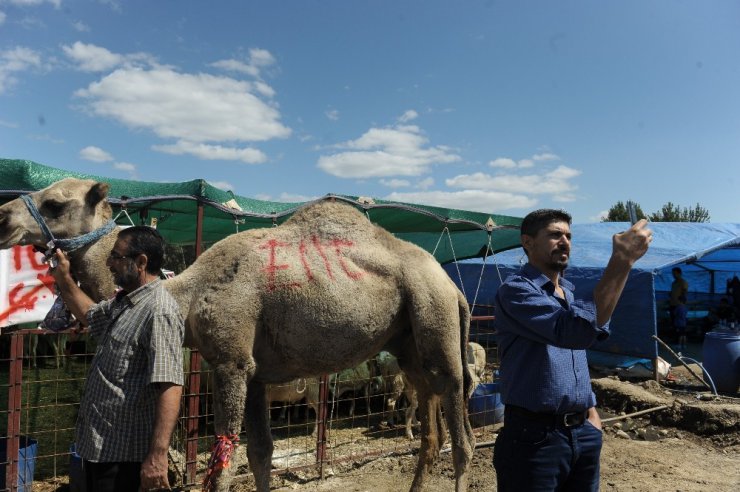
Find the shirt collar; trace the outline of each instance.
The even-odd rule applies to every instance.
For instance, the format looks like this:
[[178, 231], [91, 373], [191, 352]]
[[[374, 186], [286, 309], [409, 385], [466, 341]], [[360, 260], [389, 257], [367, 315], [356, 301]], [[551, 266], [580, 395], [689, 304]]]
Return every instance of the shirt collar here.
[[131, 305], [135, 305], [148, 294], [152, 290], [156, 288], [162, 281], [158, 278], [144, 285], [129, 293], [121, 291], [117, 294], [117, 298], [127, 298]]
[[[544, 275], [541, 271], [528, 262], [522, 268], [522, 274], [536, 285], [541, 288], [548, 283], [552, 283], [548, 277]], [[572, 283], [561, 275], [559, 281], [560, 286], [572, 292], [575, 288]]]

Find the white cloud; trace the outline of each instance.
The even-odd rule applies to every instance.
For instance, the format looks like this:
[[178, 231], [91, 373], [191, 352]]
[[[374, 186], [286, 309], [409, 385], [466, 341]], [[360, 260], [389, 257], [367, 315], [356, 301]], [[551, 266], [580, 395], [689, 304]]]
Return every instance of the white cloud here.
[[535, 167], [535, 163], [560, 160], [560, 157], [552, 153], [544, 152], [545, 153], [536, 154], [529, 158], [521, 159], [517, 161], [507, 157], [499, 157], [489, 162], [489, 166], [494, 168], [511, 169], [516, 169], [514, 168], [523, 169]]
[[137, 171], [137, 166], [134, 164], [126, 162], [117, 162], [113, 164], [113, 168], [127, 173], [130, 180], [131, 179], [139, 179]]
[[568, 197], [569, 193], [577, 189], [577, 186], [568, 181], [581, 174], [581, 171], [561, 165], [554, 170], [543, 174], [519, 175], [502, 175], [492, 176], [481, 172], [468, 175], [460, 175], [445, 181], [448, 187], [484, 190], [501, 190], [515, 193], [536, 194], [550, 194]]
[[250, 61], [253, 66], [263, 67], [271, 65], [275, 63], [275, 59], [271, 53], [267, 50], [258, 48], [251, 48], [250, 51]]
[[117, 12], [121, 12], [122, 10], [121, 6], [117, 0], [98, 0], [101, 4], [109, 6], [113, 11]]
[[284, 192], [279, 195], [277, 201], [294, 203], [295, 202], [304, 202], [316, 200], [319, 196], [312, 196], [306, 195], [294, 194]]
[[588, 220], [590, 222], [600, 222], [604, 219], [608, 217], [609, 210], [602, 210], [595, 216], [589, 217]]
[[537, 200], [524, 195], [504, 192], [477, 190], [463, 190], [454, 192], [440, 191], [408, 192], [410, 193], [395, 192], [385, 197], [387, 200], [408, 202], [432, 205], [441, 207], [462, 209], [487, 213], [494, 213], [509, 209], [522, 208], [531, 208], [536, 205]]
[[166, 145], [156, 145], [152, 146], [152, 150], [174, 155], [178, 155], [189, 154], [204, 160], [222, 160], [241, 161], [250, 164], [257, 164], [265, 162], [267, 159], [266, 155], [260, 150], [249, 147], [245, 148], [227, 147], [219, 145], [213, 145], [180, 140], [176, 144]]
[[409, 187], [411, 183], [407, 180], [401, 179], [379, 179], [379, 183], [387, 187], [394, 188]]
[[61, 0], [6, 0], [5, 4], [6, 3], [19, 6], [35, 6], [40, 5], [44, 3], [48, 3], [52, 4], [55, 8], [59, 8], [61, 5]]
[[88, 44], [78, 41], [71, 45], [62, 45], [62, 50], [67, 57], [77, 64], [77, 69], [86, 72], [102, 72], [111, 70], [119, 66], [156, 65], [156, 61], [152, 56], [145, 53], [136, 53], [124, 55], [114, 53], [105, 48], [92, 44]]
[[333, 121], [335, 121], [339, 120], [339, 111], [335, 109], [331, 109], [333, 110], [328, 110], [325, 112], [325, 116], [329, 119]]
[[456, 162], [462, 159], [445, 146], [427, 147], [428, 140], [417, 126], [399, 125], [394, 127], [380, 128], [372, 128], [356, 140], [346, 142], [335, 145], [334, 148], [346, 150], [335, 154], [320, 156], [317, 167], [332, 175], [345, 178], [360, 178], [402, 176], [418, 176], [424, 174], [432, 164]]
[[108, 162], [114, 160], [111, 154], [100, 148], [95, 146], [88, 146], [80, 150], [79, 157], [85, 160], [96, 162]]
[[85, 24], [81, 21], [76, 21], [72, 23], [72, 26], [76, 31], [81, 32], [88, 32], [90, 31], [90, 27]]
[[135, 130], [147, 129], [163, 138], [172, 138], [188, 142], [260, 141], [288, 137], [292, 131], [280, 123], [278, 110], [250, 92], [253, 87], [247, 82], [206, 74], [184, 74], [165, 67], [149, 69], [132, 68], [120, 68], [84, 89], [78, 90], [75, 95], [84, 99], [90, 112], [96, 115], [111, 118]]
[[7, 16], [4, 12], [0, 11], [0, 25], [4, 24], [5, 20], [6, 20]]
[[11, 88], [18, 82], [14, 74], [26, 71], [35, 68], [42, 68], [42, 62], [41, 55], [37, 52], [29, 48], [20, 46], [9, 49], [0, 51], [0, 94], [2, 94]]
[[215, 187], [225, 191], [233, 191], [235, 188], [232, 183], [231, 183], [227, 181], [208, 181], [209, 184]]
[[434, 185], [435, 181], [432, 177], [428, 177], [426, 178], [421, 180], [414, 186], [419, 189], [425, 190], [429, 188]]
[[259, 70], [258, 68], [239, 60], [231, 59], [227, 59], [223, 60], [220, 60], [210, 64], [212, 66], [223, 70], [246, 74], [256, 78], [259, 74]]
[[122, 162], [117, 162], [113, 164], [113, 167], [118, 170], [126, 171], [131, 172], [135, 172], [137, 168], [136, 169], [136, 165], [130, 163]]
[[531, 158], [535, 161], [545, 161], [560, 160], [560, 157], [555, 154], [547, 152], [539, 154], [536, 154]]
[[533, 159], [521, 159], [518, 161], [514, 161], [513, 159], [504, 157], [500, 157], [490, 161], [489, 165], [490, 167], [507, 169], [522, 168], [530, 168], [534, 166]]
[[414, 110], [406, 110], [398, 119], [399, 122], [404, 123], [411, 121], [417, 118], [418, 117], [418, 113]]
[[500, 157], [488, 163], [490, 167], [499, 168], [516, 168], [517, 165], [516, 162], [509, 158], [504, 158]]
[[8, 128], [18, 128], [18, 124], [13, 122], [3, 121], [5, 120], [0, 120], [0, 126], [2, 126]]
[[267, 50], [256, 48], [250, 49], [249, 61], [247, 62], [235, 59], [227, 59], [216, 61], [210, 65], [223, 70], [246, 74], [255, 78], [260, 77], [261, 69], [275, 63], [275, 59], [271, 53]]

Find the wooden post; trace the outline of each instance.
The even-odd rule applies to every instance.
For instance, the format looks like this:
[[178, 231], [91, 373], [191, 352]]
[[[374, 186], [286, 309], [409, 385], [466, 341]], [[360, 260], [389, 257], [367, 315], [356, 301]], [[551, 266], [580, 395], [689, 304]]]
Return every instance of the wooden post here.
[[[195, 482], [197, 467], [198, 439], [199, 435], [198, 426], [200, 401], [199, 403], [201, 375], [201, 356], [197, 350], [192, 350], [190, 354], [190, 371], [188, 375], [188, 392], [186, 405], [187, 411], [186, 434], [186, 478], [188, 483], [191, 484]], [[196, 259], [202, 253], [203, 243], [203, 231], [204, 209], [203, 203], [199, 201], [198, 204], [196, 220], [196, 236], [195, 251]]]
[[18, 456], [20, 440], [21, 422], [23, 355], [23, 345], [24, 337], [22, 332], [16, 332], [11, 335], [9, 383], [8, 388], [8, 416], [6, 450], [6, 456], [8, 463], [6, 467], [6, 487], [10, 490], [17, 490], [18, 484]]
[[326, 457], [326, 425], [328, 418], [328, 412], [329, 380], [328, 375], [321, 375], [319, 382], [319, 402], [317, 416], [317, 438], [316, 459], [319, 466], [320, 476], [323, 481], [325, 474], [324, 465]]

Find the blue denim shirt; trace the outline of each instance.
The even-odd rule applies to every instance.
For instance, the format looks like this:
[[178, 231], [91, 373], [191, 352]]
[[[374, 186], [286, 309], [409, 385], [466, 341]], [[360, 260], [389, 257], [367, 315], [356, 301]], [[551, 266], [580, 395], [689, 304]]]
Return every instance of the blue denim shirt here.
[[608, 323], [601, 327], [596, 327], [596, 309], [590, 291], [585, 299], [574, 299], [574, 285], [561, 276], [559, 281], [566, 299], [556, 296], [554, 284], [536, 268], [527, 262], [518, 273], [509, 276], [500, 287], [495, 297], [500, 366], [500, 379], [503, 402], [538, 412], [562, 413], [586, 410], [596, 404], [595, 396], [592, 392], [585, 350], [596, 341], [605, 339], [609, 336]]

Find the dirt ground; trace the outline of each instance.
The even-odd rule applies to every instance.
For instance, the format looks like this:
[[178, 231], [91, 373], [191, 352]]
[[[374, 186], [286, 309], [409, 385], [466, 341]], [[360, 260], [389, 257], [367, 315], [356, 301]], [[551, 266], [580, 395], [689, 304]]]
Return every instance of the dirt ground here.
[[[602, 453], [601, 490], [610, 492], [629, 491], [689, 491], [735, 492], [740, 490], [740, 397], [714, 396], [704, 388], [683, 368], [673, 368], [668, 381], [660, 383], [621, 374], [592, 374], [592, 382], [604, 423], [604, 445]], [[296, 459], [305, 461], [291, 461], [292, 473], [272, 476], [271, 490], [279, 492], [298, 491], [391, 492], [409, 490], [417, 457], [413, 452], [419, 441], [408, 442], [401, 432], [382, 432], [383, 438], [368, 431], [368, 425], [353, 422], [331, 430], [330, 449], [339, 456], [347, 457], [353, 453], [358, 457], [326, 466], [326, 478], [322, 480], [314, 467], [300, 467], [315, 461], [310, 430], [303, 435], [284, 439], [276, 437], [273, 463], [280, 468], [285, 466], [281, 459]], [[496, 477], [492, 464], [492, 447], [484, 447], [475, 451], [470, 471], [469, 491], [495, 491]], [[454, 475], [450, 452], [443, 452], [432, 472], [427, 491], [454, 491]], [[245, 448], [240, 446], [236, 461], [240, 481], [232, 486], [232, 492], [245, 492], [255, 490], [245, 462]], [[37, 492], [65, 491], [67, 479], [63, 477], [52, 482], [34, 482], [33, 490]], [[494, 443], [500, 424], [476, 430], [477, 444]], [[374, 450], [385, 454], [380, 457], [362, 457], [361, 454]], [[638, 416], [623, 418], [633, 412], [664, 407]], [[204, 467], [208, 454], [198, 457]], [[394, 446], [396, 450], [392, 455], [386, 451]]]
[[[689, 491], [735, 492], [740, 490], [740, 398], [714, 397], [697, 384], [691, 375], [681, 367], [671, 371], [671, 380], [661, 384], [648, 380], [638, 381], [622, 380], [616, 376], [594, 378], [593, 384], [600, 406], [599, 411], [605, 419], [666, 405], [665, 409], [630, 418], [604, 422], [604, 445], [602, 453], [601, 490], [610, 492], [629, 491]], [[327, 469], [328, 478], [321, 481], [313, 470], [273, 477], [270, 489], [280, 492], [300, 490], [361, 492], [391, 492], [409, 490], [417, 456], [410, 454], [342, 463]], [[473, 491], [495, 490], [496, 477], [492, 464], [492, 447], [476, 450], [470, 472], [469, 489]], [[450, 453], [443, 453], [431, 474], [428, 491], [454, 490], [453, 468]], [[496, 429], [489, 427], [477, 432], [477, 443], [495, 441]], [[233, 492], [253, 491], [252, 484], [246, 482], [232, 486]]]

